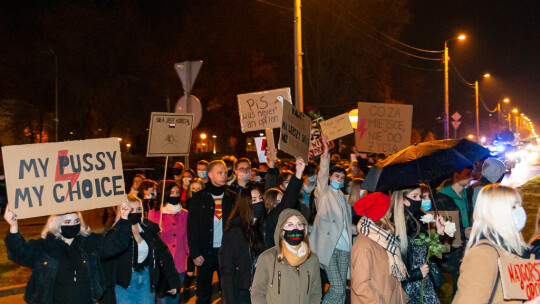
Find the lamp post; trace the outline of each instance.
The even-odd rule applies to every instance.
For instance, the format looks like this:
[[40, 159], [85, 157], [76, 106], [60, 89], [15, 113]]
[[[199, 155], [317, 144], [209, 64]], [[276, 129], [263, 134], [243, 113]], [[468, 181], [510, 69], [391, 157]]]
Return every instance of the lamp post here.
[[447, 42], [453, 40], [457, 39], [462, 40], [466, 39], [466, 35], [461, 35], [456, 38], [453, 38], [445, 40], [444, 45], [444, 61], [445, 83], [445, 115], [444, 120], [445, 118], [444, 131], [444, 138], [446, 139], [450, 138], [449, 135], [449, 86], [448, 82], [449, 74], [448, 61], [449, 63], [448, 46]]
[[303, 77], [302, 54], [303, 56], [302, 47], [302, 41], [301, 18], [301, 0], [295, 0], [295, 6], [294, 10], [295, 14], [294, 20], [295, 24], [294, 32], [295, 60], [295, 94], [297, 105], [297, 107], [302, 113], [304, 109], [303, 104]]
[[[499, 127], [500, 117], [501, 109], [501, 105], [500, 101], [498, 101], [497, 110], [497, 119], [496, 138], [499, 134]], [[509, 103], [510, 101], [510, 99], [508, 98], [504, 98], [503, 101], [505, 103]]]

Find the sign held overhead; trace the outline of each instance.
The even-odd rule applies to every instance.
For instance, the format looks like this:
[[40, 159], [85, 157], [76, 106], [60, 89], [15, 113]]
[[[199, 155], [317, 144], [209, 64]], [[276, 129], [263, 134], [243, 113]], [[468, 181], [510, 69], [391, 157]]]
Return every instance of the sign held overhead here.
[[288, 103], [283, 103], [283, 118], [281, 126], [278, 149], [296, 157], [302, 157], [305, 161], [309, 160], [310, 137], [311, 129], [311, 119], [306, 115]]
[[327, 135], [329, 140], [333, 140], [347, 135], [353, 133], [354, 131], [350, 122], [348, 112], [343, 114], [339, 115], [328, 120], [322, 121], [320, 125], [322, 133]]
[[189, 155], [192, 133], [194, 114], [190, 113], [180, 114], [153, 112], [151, 116], [149, 131], [147, 150], [147, 157], [174, 156], [184, 156]]
[[267, 128], [281, 128], [282, 108], [284, 103], [292, 104], [291, 99], [290, 88], [283, 88], [274, 90], [250, 93], [237, 95], [240, 118], [240, 124], [243, 133], [251, 131], [263, 130]]

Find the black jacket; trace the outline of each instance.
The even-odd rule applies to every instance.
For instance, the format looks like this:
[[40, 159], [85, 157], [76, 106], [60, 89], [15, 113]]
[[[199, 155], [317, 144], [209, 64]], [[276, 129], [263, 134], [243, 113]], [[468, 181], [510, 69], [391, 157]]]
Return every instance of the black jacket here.
[[[175, 288], [180, 290], [180, 283], [178, 273], [176, 270], [173, 258], [167, 246], [162, 240], [159, 235], [160, 229], [158, 225], [144, 218], [141, 226], [144, 232], [141, 235], [149, 247], [148, 258], [150, 282], [150, 290], [153, 292], [162, 292], [165, 290], [155, 290], [161, 275], [165, 277], [168, 284], [169, 290]], [[114, 303], [114, 291], [115, 285], [119, 285], [127, 289], [131, 283], [131, 279], [133, 266], [133, 253], [135, 241], [132, 233], [130, 233], [130, 240], [126, 250], [112, 259], [106, 261], [105, 264], [108, 269], [106, 270], [107, 276], [107, 291], [102, 303]]]
[[[435, 195], [435, 199], [437, 206], [438, 210], [443, 211], [460, 211], [459, 207], [458, 207], [454, 201], [454, 199], [449, 196], [438, 191], [436, 191]], [[467, 188], [468, 216], [470, 226], [468, 227], [472, 227], [473, 214], [474, 208], [472, 204], [472, 192], [470, 188]], [[464, 244], [466, 239], [465, 234], [465, 229], [466, 229], [463, 225], [462, 217], [460, 215], [459, 219], [459, 223], [461, 235], [461, 239]], [[455, 250], [455, 247], [451, 247], [451, 250]]]
[[[32, 274], [27, 284], [24, 297], [26, 303], [52, 303], [55, 288], [54, 284], [59, 266], [59, 250], [63, 241], [51, 235], [44, 239], [31, 240], [27, 242], [20, 233], [8, 233], [5, 240], [8, 258], [12, 261], [22, 266], [33, 268]], [[80, 240], [78, 244], [82, 259], [88, 270], [92, 302], [98, 302], [104, 293], [106, 285], [105, 277], [100, 260], [114, 256], [125, 250], [129, 243], [130, 227], [128, 220], [120, 219], [106, 236], [92, 233], [87, 236], [77, 236]]]
[[[213, 245], [214, 212], [215, 204], [212, 196], [208, 191], [207, 187], [193, 195], [191, 199], [188, 216], [187, 225], [188, 244], [190, 252], [190, 257], [195, 258], [202, 256], [207, 256], [212, 253]], [[234, 192], [226, 188], [224, 194], [222, 202], [222, 218], [223, 232], [225, 229], [226, 221], [229, 217], [234, 206], [236, 195]]]
[[256, 225], [258, 236], [262, 247], [258, 250], [252, 249], [243, 231], [240, 218], [236, 217], [229, 220], [229, 229], [224, 232], [222, 241], [222, 245], [219, 251], [219, 265], [221, 273], [222, 294], [224, 299], [227, 304], [234, 304], [238, 298], [238, 290], [249, 290], [252, 282], [255, 271], [255, 266], [259, 255], [265, 250], [262, 229], [261, 225]]

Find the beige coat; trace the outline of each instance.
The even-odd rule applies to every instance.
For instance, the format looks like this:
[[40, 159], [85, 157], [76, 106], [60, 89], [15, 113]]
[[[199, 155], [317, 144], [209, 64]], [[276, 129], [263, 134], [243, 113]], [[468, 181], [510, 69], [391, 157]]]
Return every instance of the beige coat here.
[[[507, 256], [507, 252], [497, 248], [498, 255], [494, 248], [488, 245], [481, 245], [489, 242], [484, 240], [473, 247], [465, 256], [460, 268], [460, 276], [458, 282], [458, 289], [452, 304], [467, 304], [476, 303], [474, 304], [490, 303], [489, 301], [496, 282], [498, 271], [498, 260], [499, 256]], [[499, 277], [492, 303], [496, 304], [501, 303], [507, 304], [512, 303], [522, 303], [522, 301], [504, 301], [501, 281]], [[510, 256], [518, 258], [514, 254]]]
[[[291, 266], [286, 259], [278, 262], [279, 245], [265, 251], [259, 256], [251, 289], [251, 302], [254, 304], [261, 304], [272, 303], [319, 304], [322, 298], [320, 275], [320, 267], [319, 260], [316, 254], [312, 253], [310, 257], [303, 263], [296, 267]], [[307, 222], [298, 210], [286, 209], [279, 216], [274, 236], [276, 245], [279, 243], [279, 235], [285, 222], [289, 217], [294, 215], [300, 218], [307, 228]]]
[[328, 184], [329, 178], [329, 157], [325, 157], [321, 156], [320, 169], [317, 178], [317, 187], [315, 191], [317, 213], [310, 238], [311, 249], [318, 255], [321, 264], [328, 266], [333, 252], [343, 231], [344, 224], [346, 222], [349, 242], [349, 251], [352, 246], [352, 234], [357, 228], [352, 224], [352, 211], [349, 205], [345, 204], [345, 209], [342, 208], [338, 200], [338, 195], [343, 196], [343, 200], [346, 202], [342, 191], [336, 191]]
[[401, 286], [400, 281], [389, 272], [388, 256], [384, 248], [360, 233], [355, 240], [352, 248], [351, 257], [351, 304], [403, 304], [407, 302], [407, 297]]

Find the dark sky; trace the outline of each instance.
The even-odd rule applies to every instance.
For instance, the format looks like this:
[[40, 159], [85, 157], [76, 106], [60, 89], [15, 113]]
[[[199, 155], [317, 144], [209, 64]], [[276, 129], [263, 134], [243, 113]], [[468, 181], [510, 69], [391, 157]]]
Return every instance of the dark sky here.
[[[540, 1], [532, 0], [503, 1], [469, 0], [438, 1], [410, 0], [410, 8], [413, 18], [402, 35], [401, 40], [416, 47], [433, 50], [443, 50], [445, 40], [464, 32], [468, 37], [466, 41], [449, 41], [450, 56], [457, 68], [468, 82], [480, 81], [480, 93], [489, 108], [494, 108], [498, 100], [508, 96], [511, 100], [512, 107], [517, 107], [535, 122], [540, 122], [540, 72]], [[474, 91], [466, 88], [458, 83], [455, 77], [451, 76], [450, 87], [450, 114], [472, 104], [474, 110]], [[433, 78], [441, 80], [432, 84], [443, 86], [443, 75], [437, 75]], [[492, 75], [492, 79], [483, 79], [482, 75], [487, 72]], [[481, 106], [480, 117], [487, 115]]]

